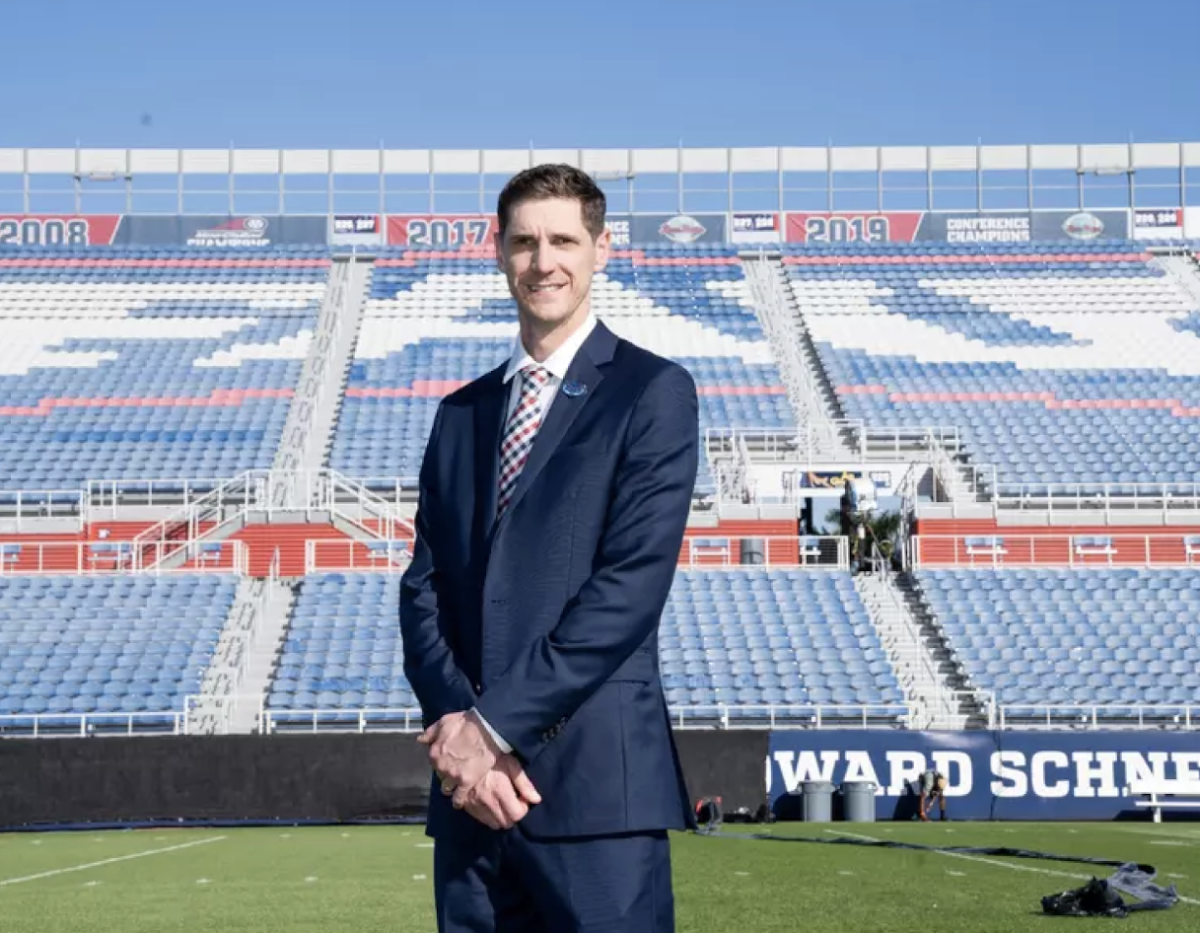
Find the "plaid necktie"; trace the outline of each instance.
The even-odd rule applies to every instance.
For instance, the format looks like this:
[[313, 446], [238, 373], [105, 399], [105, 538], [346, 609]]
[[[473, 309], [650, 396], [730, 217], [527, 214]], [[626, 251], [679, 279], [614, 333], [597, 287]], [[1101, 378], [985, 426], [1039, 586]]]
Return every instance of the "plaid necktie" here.
[[540, 426], [540, 416], [539, 395], [551, 376], [546, 369], [536, 364], [521, 370], [522, 387], [519, 401], [508, 420], [501, 446], [498, 506], [497, 515], [502, 514], [507, 506]]

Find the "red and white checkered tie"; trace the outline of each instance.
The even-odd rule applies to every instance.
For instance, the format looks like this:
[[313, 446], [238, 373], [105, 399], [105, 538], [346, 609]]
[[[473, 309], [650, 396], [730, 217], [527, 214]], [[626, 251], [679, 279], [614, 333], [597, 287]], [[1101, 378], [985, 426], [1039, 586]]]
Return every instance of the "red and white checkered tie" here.
[[540, 426], [540, 394], [550, 377], [549, 372], [539, 365], [531, 365], [520, 372], [522, 383], [521, 393], [518, 403], [508, 420], [501, 446], [497, 516], [503, 513], [508, 504]]

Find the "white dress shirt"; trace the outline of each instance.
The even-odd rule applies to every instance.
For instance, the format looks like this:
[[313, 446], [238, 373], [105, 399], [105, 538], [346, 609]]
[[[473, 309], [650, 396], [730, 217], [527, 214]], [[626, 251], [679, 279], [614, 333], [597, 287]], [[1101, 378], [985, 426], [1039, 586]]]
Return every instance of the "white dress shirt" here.
[[[549, 378], [541, 390], [539, 397], [539, 424], [543, 423], [553, 401], [564, 381], [575, 356], [597, 324], [595, 314], [589, 310], [588, 316], [580, 327], [556, 350], [540, 364], [549, 374]], [[522, 389], [522, 380], [515, 378], [522, 369], [536, 362], [525, 348], [518, 334], [503, 380], [509, 387], [509, 396], [504, 419], [505, 425], [519, 402]], [[504, 753], [510, 753], [512, 748], [476, 710], [475, 715]]]

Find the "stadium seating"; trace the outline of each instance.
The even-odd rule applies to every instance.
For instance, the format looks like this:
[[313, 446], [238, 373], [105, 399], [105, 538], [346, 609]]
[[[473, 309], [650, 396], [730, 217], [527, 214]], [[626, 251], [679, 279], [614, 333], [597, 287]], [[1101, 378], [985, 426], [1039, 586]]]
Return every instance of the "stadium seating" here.
[[[811, 707], [816, 705], [859, 707], [825, 713], [825, 719], [862, 719], [864, 705], [872, 716], [900, 718], [903, 711], [879, 707], [903, 707], [904, 698], [849, 574], [827, 571], [741, 569], [732, 571], [692, 570], [678, 572], [663, 620], [660, 638], [663, 683], [668, 701], [674, 707], [712, 707], [718, 705]], [[269, 710], [414, 709], [417, 704], [402, 671], [402, 648], [396, 614], [399, 577], [368, 572], [309, 575], [303, 582], [268, 703]], [[357, 719], [357, 714], [330, 712], [324, 720]], [[367, 718], [374, 723], [404, 717], [373, 714]], [[308, 722], [312, 719], [299, 713], [289, 721]]]
[[1200, 575], [1193, 570], [1151, 569], [1013, 569], [922, 570], [916, 574], [919, 591], [975, 687], [994, 694], [998, 705], [1056, 704], [1066, 707], [1063, 713], [1085, 716], [1093, 704], [1109, 706], [1108, 716], [1137, 718], [1132, 704], [1200, 704]]
[[[334, 573], [310, 575], [301, 582], [288, 633], [267, 701], [268, 710], [330, 710], [370, 708], [396, 710], [414, 709], [418, 706], [403, 672], [403, 656], [397, 614], [399, 599], [399, 575], [379, 573]], [[375, 721], [393, 718], [376, 715]]]
[[660, 639], [664, 689], [669, 703], [675, 707], [723, 705], [740, 706], [770, 705], [792, 707], [831, 706], [852, 708], [824, 711], [823, 719], [861, 719], [864, 705], [871, 716], [900, 720], [904, 711], [880, 707], [904, 707], [904, 696], [849, 572], [756, 569], [735, 571], [695, 570], [678, 573], [664, 616]]
[[0, 489], [75, 489], [88, 479], [217, 478], [271, 465], [316, 321], [330, 266], [325, 250], [256, 250], [251, 258], [238, 250], [114, 249], [81, 251], [44, 249], [0, 252], [0, 457]]
[[[496, 271], [494, 259], [468, 254], [431, 253], [392, 249], [382, 252], [377, 262], [331, 459], [332, 468], [356, 477], [415, 477], [438, 402], [443, 395], [501, 363], [512, 352], [516, 312], [503, 276]], [[701, 427], [793, 427], [795, 420], [768, 344], [749, 303], [747, 284], [733, 249], [722, 245], [618, 252], [594, 283], [594, 305], [599, 316], [614, 332], [686, 365], [696, 378], [701, 396]]]
[[[93, 728], [126, 728], [128, 716], [96, 717], [92, 714], [183, 713], [186, 696], [197, 693], [235, 595], [238, 578], [232, 575], [180, 573], [162, 575], [0, 576], [0, 731], [28, 731], [34, 714], [88, 714]], [[134, 730], [174, 727], [173, 717], [137, 717]], [[79, 720], [55, 718], [40, 725], [41, 730], [79, 731]]]
[[1200, 324], [1195, 300], [1149, 260], [1136, 243], [1094, 243], [957, 246], [942, 244], [865, 244], [831, 247], [788, 245], [785, 260], [791, 288], [846, 415], [883, 426], [958, 426], [975, 463], [995, 465], [1001, 482], [1104, 484], [1193, 481], [1200, 444]]

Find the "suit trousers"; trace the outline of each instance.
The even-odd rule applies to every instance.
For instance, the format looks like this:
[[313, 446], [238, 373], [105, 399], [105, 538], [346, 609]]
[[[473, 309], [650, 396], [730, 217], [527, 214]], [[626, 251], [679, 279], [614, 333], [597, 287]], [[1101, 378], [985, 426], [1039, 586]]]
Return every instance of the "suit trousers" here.
[[519, 825], [508, 831], [489, 831], [435, 840], [434, 863], [435, 901], [439, 933], [675, 933], [669, 837], [665, 831], [611, 836], [541, 840], [529, 838]]

